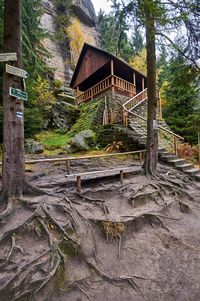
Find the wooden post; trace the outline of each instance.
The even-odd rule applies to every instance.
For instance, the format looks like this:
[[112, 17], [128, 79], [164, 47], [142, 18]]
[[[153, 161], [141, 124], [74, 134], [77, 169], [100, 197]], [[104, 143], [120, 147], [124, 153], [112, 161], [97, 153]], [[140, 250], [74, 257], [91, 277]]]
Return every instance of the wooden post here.
[[143, 91], [145, 86], [144, 83], [144, 78], [142, 78], [142, 89]]
[[141, 165], [142, 163], [143, 157], [141, 151], [139, 154], [140, 162]]
[[93, 100], [93, 88], [91, 88], [91, 100]]
[[159, 104], [160, 117], [162, 120], [162, 106], [160, 94], [160, 89], [158, 92]]
[[114, 92], [114, 67], [113, 60], [111, 60], [111, 91]]
[[174, 152], [176, 156], [177, 154], [177, 139], [175, 135], [174, 137]]
[[120, 170], [120, 182], [122, 185], [124, 181], [122, 180], [124, 180], [123, 177], [123, 170]]
[[67, 168], [67, 170], [68, 176], [71, 172], [70, 160], [67, 160], [66, 162]]
[[133, 82], [135, 91], [134, 92], [136, 95], [136, 75], [134, 71], [133, 76]]
[[81, 177], [79, 176], [77, 176], [77, 190], [80, 194], [81, 190]]

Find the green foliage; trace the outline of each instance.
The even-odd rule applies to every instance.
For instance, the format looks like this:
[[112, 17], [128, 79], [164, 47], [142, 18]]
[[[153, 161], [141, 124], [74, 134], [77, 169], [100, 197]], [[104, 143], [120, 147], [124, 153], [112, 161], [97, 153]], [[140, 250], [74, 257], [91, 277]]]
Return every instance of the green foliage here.
[[[43, 117], [41, 111], [38, 107], [36, 102], [37, 94], [32, 88], [37, 83], [37, 79], [38, 75], [44, 75], [47, 71], [45, 61], [45, 57], [49, 55], [45, 49], [42, 44], [42, 40], [47, 37], [47, 33], [41, 28], [41, 18], [43, 14], [43, 9], [42, 0], [22, 0], [22, 26], [23, 62], [24, 67], [31, 76], [26, 81], [28, 97], [29, 97], [28, 101], [25, 104], [25, 137], [29, 137], [32, 136], [40, 130], [44, 122]], [[3, 5], [4, 1], [0, 0], [0, 52], [3, 52], [3, 20], [4, 14]], [[0, 64], [0, 95], [2, 95], [2, 82], [3, 84], [2, 74], [3, 64]], [[0, 129], [4, 128], [3, 127], [2, 120], [2, 108], [0, 108]], [[0, 141], [2, 141], [2, 134], [0, 137]], [[2, 99], [0, 99], [0, 100], [2, 104]]]
[[103, 48], [116, 55], [128, 61], [130, 57], [131, 57], [143, 48], [142, 36], [137, 28], [135, 28], [135, 32], [130, 40], [127, 34], [129, 29], [129, 25], [127, 21], [123, 11], [120, 4], [113, 0], [112, 11], [108, 14], [102, 11], [99, 12], [98, 19], [98, 25], [101, 35], [101, 43]]
[[72, 15], [71, 7], [72, 3], [72, 0], [67, 1], [65, 0], [53, 0], [54, 5], [56, 12], [57, 13], [54, 21], [57, 28], [56, 36], [56, 40], [57, 40], [62, 43], [66, 42], [66, 29], [70, 24], [70, 19]]
[[30, 108], [26, 108], [25, 106], [25, 112], [24, 117], [25, 115], [24, 124], [24, 130], [25, 138], [31, 137], [38, 133], [41, 130], [44, 123], [44, 120], [40, 113], [39, 109], [36, 107]]
[[71, 138], [69, 134], [62, 134], [54, 131], [50, 131], [48, 132], [43, 132], [39, 134], [36, 136], [38, 141], [42, 144], [44, 145], [45, 149], [49, 150], [62, 149], [62, 147], [66, 146], [69, 142]]
[[49, 116], [48, 115], [50, 114], [52, 107], [55, 103], [55, 99], [56, 100], [52, 92], [50, 84], [47, 80], [38, 76], [37, 81], [36, 79], [35, 83], [32, 88], [35, 93], [35, 97], [36, 96], [34, 101], [36, 106], [38, 107], [41, 113], [44, 118]]
[[50, 56], [46, 49], [42, 44], [42, 40], [48, 36], [48, 35], [41, 26], [41, 18], [44, 12], [43, 9], [42, 0], [22, 0], [22, 34], [23, 40], [22, 38], [23, 50], [23, 62], [24, 66], [31, 75], [32, 78], [36, 78], [37, 74], [43, 74], [46, 70], [46, 66], [44, 61], [45, 57]]
[[192, 143], [196, 142], [196, 137], [195, 128], [191, 126], [191, 119], [193, 119], [194, 111], [195, 108], [199, 99], [200, 92], [199, 85], [199, 80], [196, 71], [190, 66], [187, 65], [183, 58], [179, 57], [172, 59], [168, 65], [163, 72], [167, 80], [164, 89], [164, 96], [166, 103], [164, 110], [164, 117], [171, 128], [174, 132], [184, 137], [187, 141]]

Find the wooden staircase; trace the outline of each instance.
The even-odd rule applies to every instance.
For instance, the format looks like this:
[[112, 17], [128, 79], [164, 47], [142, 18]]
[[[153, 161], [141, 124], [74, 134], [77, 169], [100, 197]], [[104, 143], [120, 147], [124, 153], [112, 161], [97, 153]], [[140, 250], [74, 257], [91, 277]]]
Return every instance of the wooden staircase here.
[[[184, 138], [172, 132], [164, 120], [158, 118], [159, 144], [159, 160], [167, 164], [172, 166], [177, 169], [194, 178], [200, 182], [200, 168], [195, 168], [192, 163], [187, 163], [185, 159], [178, 158], [177, 154], [177, 150], [178, 142], [184, 140]], [[124, 116], [124, 124], [130, 128], [137, 137], [140, 147], [145, 148], [147, 139], [147, 89], [144, 90], [123, 104]]]

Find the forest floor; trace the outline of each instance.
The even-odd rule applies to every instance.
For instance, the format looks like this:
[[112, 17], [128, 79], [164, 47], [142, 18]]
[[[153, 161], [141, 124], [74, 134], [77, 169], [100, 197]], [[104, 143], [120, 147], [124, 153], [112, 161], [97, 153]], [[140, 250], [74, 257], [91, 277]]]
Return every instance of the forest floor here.
[[[136, 172], [125, 176], [123, 186], [118, 176], [85, 182], [82, 186], [82, 193], [77, 193], [75, 183], [67, 180], [66, 175], [66, 167], [64, 163], [49, 164], [43, 163], [27, 166], [27, 176], [31, 184], [45, 190], [48, 194], [42, 196], [30, 197], [15, 201], [11, 213], [0, 221], [0, 301], [18, 300], [23, 301], [94, 301], [140, 301], [144, 300], [155, 301], [200, 301], [200, 183], [188, 179], [183, 173], [179, 172], [168, 166], [159, 164], [158, 169], [160, 177], [148, 178], [143, 175], [139, 161], [135, 161], [130, 157], [122, 159], [116, 158], [72, 161], [72, 172], [81, 172], [133, 165]], [[0, 213], [6, 208], [2, 205]]]

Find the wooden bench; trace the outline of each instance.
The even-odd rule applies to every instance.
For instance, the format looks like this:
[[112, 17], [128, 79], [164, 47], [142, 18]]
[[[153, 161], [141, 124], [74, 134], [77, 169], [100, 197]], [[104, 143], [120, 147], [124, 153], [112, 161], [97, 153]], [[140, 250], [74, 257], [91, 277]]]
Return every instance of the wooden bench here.
[[67, 175], [65, 177], [71, 180], [75, 180], [76, 181], [77, 189], [78, 192], [81, 192], [81, 180], [87, 181], [90, 180], [106, 177], [114, 176], [119, 174], [120, 176], [120, 181], [122, 185], [125, 172], [126, 173], [137, 173], [142, 169], [139, 167], [133, 166], [131, 167], [121, 167], [113, 169], [104, 170], [92, 171], [79, 173]]

